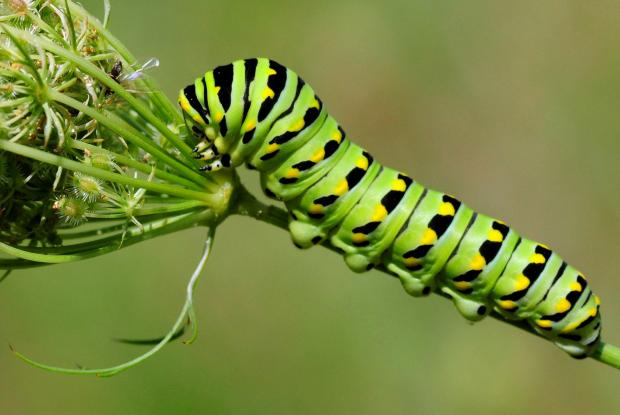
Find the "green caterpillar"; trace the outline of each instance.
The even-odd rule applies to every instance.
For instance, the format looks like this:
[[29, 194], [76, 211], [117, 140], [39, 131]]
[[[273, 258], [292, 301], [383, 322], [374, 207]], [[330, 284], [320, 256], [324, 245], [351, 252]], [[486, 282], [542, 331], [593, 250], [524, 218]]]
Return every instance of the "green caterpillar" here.
[[354, 272], [364, 272], [380, 264], [400, 279], [405, 290], [413, 296], [423, 296], [437, 290], [450, 296], [460, 313], [470, 321], [479, 321], [493, 309], [507, 319], [524, 320], [538, 332], [574, 357], [587, 357], [599, 345], [601, 328], [598, 297], [592, 293], [583, 275], [565, 262], [545, 245], [521, 237], [503, 222], [475, 212], [452, 196], [426, 188], [402, 173], [381, 165], [365, 150], [348, 140], [335, 119], [329, 115], [311, 87], [289, 69], [269, 59], [255, 57], [215, 68], [181, 91], [179, 101], [188, 126], [201, 140], [195, 150], [197, 157], [206, 162], [202, 170], [212, 171], [244, 164], [259, 171], [263, 189], [268, 196], [283, 201], [290, 214], [289, 228], [294, 244], [303, 249], [325, 241], [342, 251], [347, 264]]

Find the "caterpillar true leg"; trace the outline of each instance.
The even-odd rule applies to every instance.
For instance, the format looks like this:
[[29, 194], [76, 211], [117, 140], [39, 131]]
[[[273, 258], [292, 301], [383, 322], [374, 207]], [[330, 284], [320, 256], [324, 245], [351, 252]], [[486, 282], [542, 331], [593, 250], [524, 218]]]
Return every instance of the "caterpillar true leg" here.
[[210, 171], [246, 164], [259, 172], [263, 189], [267, 195], [284, 202], [291, 216], [289, 227], [295, 245], [305, 249], [325, 240], [343, 252], [347, 265], [356, 272], [362, 272], [380, 264], [398, 277], [409, 294], [420, 297], [438, 289], [449, 295], [460, 313], [471, 321], [480, 320], [493, 309], [507, 319], [523, 320], [541, 334], [575, 357], [586, 357], [600, 342], [600, 300], [590, 289], [584, 277], [545, 245], [523, 238], [501, 221], [479, 214], [452, 196], [426, 188], [403, 173], [382, 166], [366, 151], [348, 140], [343, 130], [327, 112], [312, 88], [289, 69], [269, 59], [252, 58], [216, 68], [181, 91], [179, 101], [190, 131], [202, 139], [195, 151], [207, 164], [202, 169]]

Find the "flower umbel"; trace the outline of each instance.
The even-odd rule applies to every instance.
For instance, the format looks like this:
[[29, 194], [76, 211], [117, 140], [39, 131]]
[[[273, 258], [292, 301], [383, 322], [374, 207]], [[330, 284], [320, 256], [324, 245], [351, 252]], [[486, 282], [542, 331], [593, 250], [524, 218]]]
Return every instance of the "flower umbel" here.
[[[226, 204], [218, 191], [223, 177], [205, 177], [198, 172], [191, 156], [192, 137], [186, 133], [181, 116], [143, 71], [157, 60], [140, 65], [97, 19], [75, 4], [67, 1], [13, 0], [2, 3], [0, 22], [0, 197], [0, 241], [25, 250], [18, 258], [1, 260], [3, 266], [28, 264], [28, 251], [44, 254], [43, 248], [51, 245], [73, 253], [80, 250], [79, 246], [66, 243], [68, 234], [90, 217], [142, 226], [153, 218], [169, 214], [173, 216], [200, 211], [222, 214]], [[57, 209], [59, 201], [75, 200], [84, 202], [78, 220], [70, 220]]]
[[[196, 140], [187, 132], [182, 116], [148, 75], [147, 70], [158, 65], [156, 58], [140, 64], [106, 28], [110, 7], [106, 0], [103, 23], [74, 2], [66, 0], [0, 0], [0, 271], [86, 259], [119, 249], [150, 238], [198, 225], [214, 228], [228, 213], [229, 201], [237, 182], [233, 171], [205, 176], [199, 172], [191, 150]], [[190, 298], [182, 313], [181, 321], [194, 315]], [[96, 371], [101, 375], [117, 373], [118, 369]], [[137, 363], [137, 359], [119, 370]]]

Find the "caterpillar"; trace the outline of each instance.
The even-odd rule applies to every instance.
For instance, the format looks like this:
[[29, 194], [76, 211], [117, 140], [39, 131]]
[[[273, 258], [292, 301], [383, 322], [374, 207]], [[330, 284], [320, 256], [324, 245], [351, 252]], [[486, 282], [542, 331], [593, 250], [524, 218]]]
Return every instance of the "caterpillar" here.
[[180, 91], [179, 101], [188, 129], [199, 139], [195, 157], [204, 161], [202, 171], [214, 171], [244, 164], [260, 173], [261, 186], [267, 196], [283, 202], [290, 215], [289, 228], [294, 244], [303, 249], [325, 242], [341, 251], [349, 268], [355, 272], [365, 272], [379, 264], [399, 279], [408, 294], [418, 297], [438, 291], [450, 297], [460, 313], [469, 321], [479, 321], [494, 310], [506, 319], [525, 321], [538, 333], [574, 357], [583, 358], [592, 353], [600, 342], [600, 300], [590, 289], [584, 276], [544, 244], [524, 238], [503, 222], [477, 212], [452, 196], [426, 187], [405, 174], [382, 165], [361, 147], [351, 142], [310, 86], [291, 70], [270, 59], [254, 57], [217, 67]]

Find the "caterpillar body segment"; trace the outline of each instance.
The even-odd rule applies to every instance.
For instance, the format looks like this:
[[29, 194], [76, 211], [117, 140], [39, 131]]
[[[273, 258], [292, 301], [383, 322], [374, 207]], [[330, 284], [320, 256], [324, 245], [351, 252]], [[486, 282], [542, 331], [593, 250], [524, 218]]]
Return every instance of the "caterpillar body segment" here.
[[290, 214], [289, 230], [296, 247], [307, 248], [325, 241], [342, 251], [347, 264], [354, 272], [363, 272], [380, 264], [400, 279], [405, 290], [414, 297], [441, 291], [450, 296], [459, 312], [470, 321], [480, 320], [493, 310], [507, 319], [524, 320], [538, 332], [574, 357], [587, 357], [600, 343], [600, 300], [590, 289], [584, 277], [545, 245], [521, 237], [503, 222], [475, 212], [454, 197], [425, 187], [405, 174], [381, 165], [370, 154], [347, 138], [345, 132], [327, 112], [312, 88], [291, 70], [269, 59], [253, 58], [218, 67], [182, 90], [179, 99], [188, 128], [202, 140], [195, 149], [196, 157], [206, 161], [203, 170], [214, 170], [246, 164], [259, 172], [263, 189], [268, 196], [283, 202]]
[[[468, 228], [475, 213], [467, 206], [448, 195], [429, 189], [425, 193], [423, 198], [412, 214], [408, 222], [394, 242], [389, 252], [389, 260], [386, 267], [400, 278], [406, 291], [413, 296], [427, 295], [436, 288], [439, 281], [436, 277], [444, 267], [449, 257], [456, 248]], [[458, 297], [452, 297], [456, 301]]]
[[369, 185], [373, 182], [381, 167], [371, 156], [360, 147], [352, 143], [341, 160], [325, 175], [316, 183], [295, 199], [285, 202], [291, 216], [289, 226], [294, 243], [301, 248], [308, 248], [325, 240], [332, 231], [349, 213], [365, 193]]
[[378, 174], [359, 201], [350, 211], [333, 232], [330, 242], [336, 247], [343, 251], [346, 263], [354, 272], [365, 272], [382, 262], [383, 253], [388, 249], [424, 192], [424, 188], [408, 177], [392, 169], [384, 167]]

